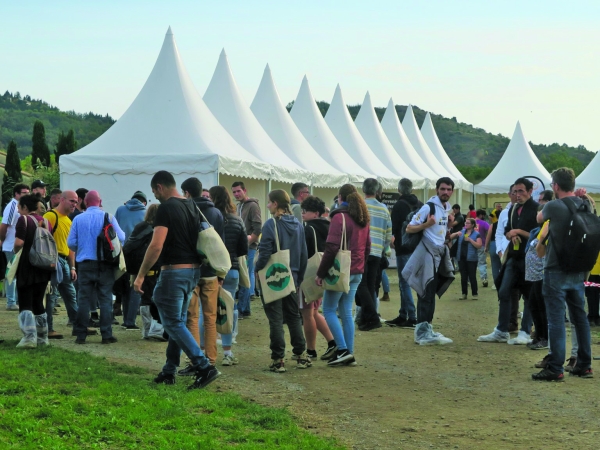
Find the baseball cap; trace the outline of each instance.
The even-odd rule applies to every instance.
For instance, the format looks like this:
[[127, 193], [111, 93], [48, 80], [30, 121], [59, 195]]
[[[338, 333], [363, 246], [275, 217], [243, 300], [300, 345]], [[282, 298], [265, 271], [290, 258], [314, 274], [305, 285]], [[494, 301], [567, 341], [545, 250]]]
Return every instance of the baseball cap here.
[[34, 180], [31, 186], [32, 190], [38, 188], [44, 187], [47, 185], [41, 180]]

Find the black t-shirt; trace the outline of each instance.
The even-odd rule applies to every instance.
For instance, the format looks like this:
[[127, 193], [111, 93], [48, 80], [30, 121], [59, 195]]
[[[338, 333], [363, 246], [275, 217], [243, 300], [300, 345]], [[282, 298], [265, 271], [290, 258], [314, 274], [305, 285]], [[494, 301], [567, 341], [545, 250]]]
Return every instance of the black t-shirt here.
[[[520, 229], [524, 231], [529, 232], [533, 229], [539, 226], [537, 222], [538, 204], [531, 197], [522, 205], [516, 204], [512, 206], [509, 212], [509, 217], [507, 225], [505, 228], [505, 234], [514, 229]], [[508, 252], [508, 257], [520, 260], [524, 259], [525, 255], [525, 249], [527, 241], [527, 238], [521, 237], [521, 242], [518, 250], [515, 250], [512, 242], [509, 243]]]
[[465, 224], [465, 216], [460, 213], [456, 213], [454, 220], [458, 223], [451, 229], [451, 233], [454, 233], [460, 231], [464, 228]]
[[161, 265], [200, 263], [200, 258], [196, 250], [196, 244], [198, 233], [198, 214], [193, 200], [171, 197], [165, 202], [159, 205], [154, 223], [154, 227], [167, 227], [168, 231], [159, 260]]

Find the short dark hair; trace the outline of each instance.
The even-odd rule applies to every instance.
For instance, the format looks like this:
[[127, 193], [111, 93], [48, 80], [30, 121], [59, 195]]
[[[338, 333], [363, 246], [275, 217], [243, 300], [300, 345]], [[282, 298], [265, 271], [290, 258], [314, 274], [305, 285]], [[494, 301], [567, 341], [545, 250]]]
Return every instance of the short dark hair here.
[[317, 212], [320, 216], [325, 213], [325, 202], [319, 198], [315, 196], [309, 196], [301, 202], [301, 207], [304, 211]]
[[183, 182], [181, 186], [181, 191], [189, 193], [191, 197], [196, 198], [201, 196], [202, 190], [202, 184], [200, 180], [196, 177], [190, 177]]
[[27, 185], [22, 183], [17, 183], [13, 188], [13, 196], [16, 194], [20, 194], [23, 189], [31, 190], [29, 189], [31, 188]]
[[446, 184], [451, 186], [453, 190], [455, 185], [453, 180], [451, 178], [447, 177], [443, 177], [439, 179], [438, 179], [436, 183], [436, 190], [439, 189], [440, 185], [442, 184]]
[[413, 186], [413, 184], [411, 180], [406, 178], [403, 178], [399, 181], [398, 186], [398, 190], [401, 195], [408, 195], [412, 192]]
[[172, 188], [176, 186], [175, 180], [173, 176], [170, 172], [164, 170], [160, 170], [154, 175], [151, 180], [151, 186], [154, 190], [159, 184], [167, 188]]
[[552, 190], [545, 190], [540, 193], [540, 194], [542, 197], [541, 201], [549, 202], [553, 200], [554, 198], [554, 194]]
[[468, 208], [470, 211], [475, 210], [475, 208], [473, 204], [470, 204], [468, 207]]
[[515, 183], [511, 184], [509, 189], [509, 193], [512, 193], [512, 191], [514, 187], [515, 184], [513, 184]]
[[555, 170], [551, 173], [552, 181], [564, 192], [570, 192], [574, 191], [575, 187], [575, 175], [574, 171], [570, 168], [562, 167]]
[[40, 201], [40, 197], [36, 194], [28, 194], [20, 197], [19, 201], [19, 205], [22, 207], [26, 207], [29, 211], [29, 212], [33, 212], [37, 210], [38, 209], [38, 205]]
[[58, 188], [54, 188], [50, 193], [50, 196], [61, 194], [62, 194], [62, 190]]
[[84, 188], [79, 188], [75, 191], [79, 199], [85, 200], [85, 197], [89, 191], [88, 189]]
[[375, 195], [377, 192], [379, 186], [379, 182], [374, 178], [369, 178], [365, 179], [362, 186], [362, 190], [365, 195]]
[[480, 209], [476, 211], [476, 215], [477, 217], [481, 216], [485, 217], [487, 215], [487, 211], [486, 213], [485, 209]]
[[523, 184], [525, 187], [526, 191], [530, 191], [533, 187], [533, 183], [528, 179], [525, 177], [520, 177], [515, 181], [514, 185]]
[[296, 182], [298, 183], [294, 183], [291, 188], [291, 192], [293, 197], [296, 197], [300, 191], [308, 186], [307, 184], [300, 182]]
[[460, 213], [460, 205], [458, 204], [454, 204], [452, 207], [452, 209], [455, 209], [459, 211]]
[[233, 188], [236, 187], [241, 187], [241, 189], [246, 190], [244, 182], [240, 181], [235, 181], [232, 185], [231, 187]]

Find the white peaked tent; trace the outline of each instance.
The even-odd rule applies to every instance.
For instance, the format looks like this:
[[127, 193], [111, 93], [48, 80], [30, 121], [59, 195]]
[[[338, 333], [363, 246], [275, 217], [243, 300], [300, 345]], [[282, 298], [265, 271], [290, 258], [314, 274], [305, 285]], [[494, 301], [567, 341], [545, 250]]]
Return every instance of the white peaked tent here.
[[325, 117], [325, 121], [336, 138], [342, 146], [355, 162], [370, 172], [375, 174], [385, 188], [397, 188], [397, 182], [401, 177], [395, 174], [381, 162], [369, 147], [357, 129], [351, 117], [343, 98], [340, 86], [338, 84], [332, 101]]
[[586, 188], [589, 193], [593, 193], [597, 194], [600, 193], [600, 157], [599, 159], [600, 152], [599, 152], [576, 179], [576, 188]]
[[430, 113], [428, 111], [420, 131], [429, 148], [436, 157], [449, 172], [451, 177], [456, 181], [462, 181], [462, 187], [467, 190], [472, 191], [472, 184], [467, 181], [451, 160], [440, 142], [432, 122]]
[[330, 130], [318, 108], [310, 89], [307, 77], [305, 75], [291, 111], [290, 115], [295, 124], [306, 139], [319, 155], [329, 163], [333, 167], [344, 173], [350, 174], [350, 182], [361, 182], [366, 178], [376, 176], [372, 173], [370, 173], [360, 166], [349, 156]]
[[406, 134], [414, 148], [423, 160], [439, 177], [450, 176], [450, 173], [445, 169], [443, 165], [435, 156], [431, 151], [424, 139], [417, 124], [412, 107], [409, 105], [402, 122], [402, 126]]
[[534, 176], [540, 178], [545, 184], [550, 182], [550, 175], [537, 158], [531, 148], [522, 131], [520, 123], [517, 122], [513, 136], [509, 144], [502, 157], [488, 177], [479, 184], [474, 187], [477, 194], [502, 194], [507, 193], [510, 186], [517, 178], [524, 176]]
[[262, 161], [268, 162], [273, 168], [272, 179], [283, 182], [292, 183], [302, 180], [311, 180], [311, 173], [301, 168], [287, 156], [283, 152], [273, 141], [259, 123], [244, 100], [238, 88], [229, 65], [224, 49], [220, 56], [212, 78], [203, 98], [210, 110], [220, 123], [237, 142], [250, 153]]
[[334, 168], [320, 156], [304, 137], [297, 127], [282, 103], [274, 83], [269, 65], [267, 65], [257, 92], [250, 108], [263, 128], [279, 148], [289, 157], [301, 167], [312, 172], [312, 185], [326, 187], [338, 187], [348, 182], [348, 175]]
[[419, 189], [425, 187], [427, 180], [413, 171], [399, 155], [389, 141], [382, 129], [373, 107], [369, 92], [367, 92], [365, 98], [358, 114], [354, 122], [358, 130], [367, 144], [373, 152], [385, 166], [398, 176], [410, 179], [413, 183], [414, 188]]
[[121, 118], [99, 138], [75, 153], [60, 157], [61, 189], [76, 189], [82, 187], [98, 190], [102, 196], [104, 208], [112, 213], [138, 189], [149, 194], [151, 177], [159, 170], [166, 170], [174, 174], [178, 185], [189, 176], [196, 176], [209, 186], [217, 184], [219, 173], [248, 178], [270, 179], [271, 167], [250, 154], [227, 133], [211, 113], [198, 94], [184, 66], [176, 46], [173, 34], [169, 28], [154, 67], [142, 89]]
[[391, 97], [381, 122], [381, 126], [391, 144], [399, 155], [408, 166], [412, 170], [421, 177], [427, 179], [434, 184], [440, 177], [419, 155], [408, 138], [399, 120], [393, 100]]

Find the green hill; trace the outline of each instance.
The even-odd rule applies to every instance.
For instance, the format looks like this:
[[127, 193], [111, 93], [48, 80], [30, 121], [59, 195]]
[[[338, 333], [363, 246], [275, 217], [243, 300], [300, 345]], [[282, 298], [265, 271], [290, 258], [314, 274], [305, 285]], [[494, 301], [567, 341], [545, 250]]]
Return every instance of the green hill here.
[[103, 116], [92, 113], [80, 114], [73, 111], [65, 112], [41, 100], [32, 99], [28, 94], [23, 97], [18, 93], [13, 94], [7, 91], [0, 98], [0, 149], [6, 149], [11, 139], [17, 143], [20, 157], [24, 158], [31, 153], [32, 135], [33, 126], [36, 120], [40, 120], [44, 124], [47, 142], [51, 152], [53, 153], [59, 132], [62, 131], [66, 134], [70, 129], [74, 129], [74, 134], [79, 148], [88, 144], [105, 132], [116, 121], [107, 115]]

